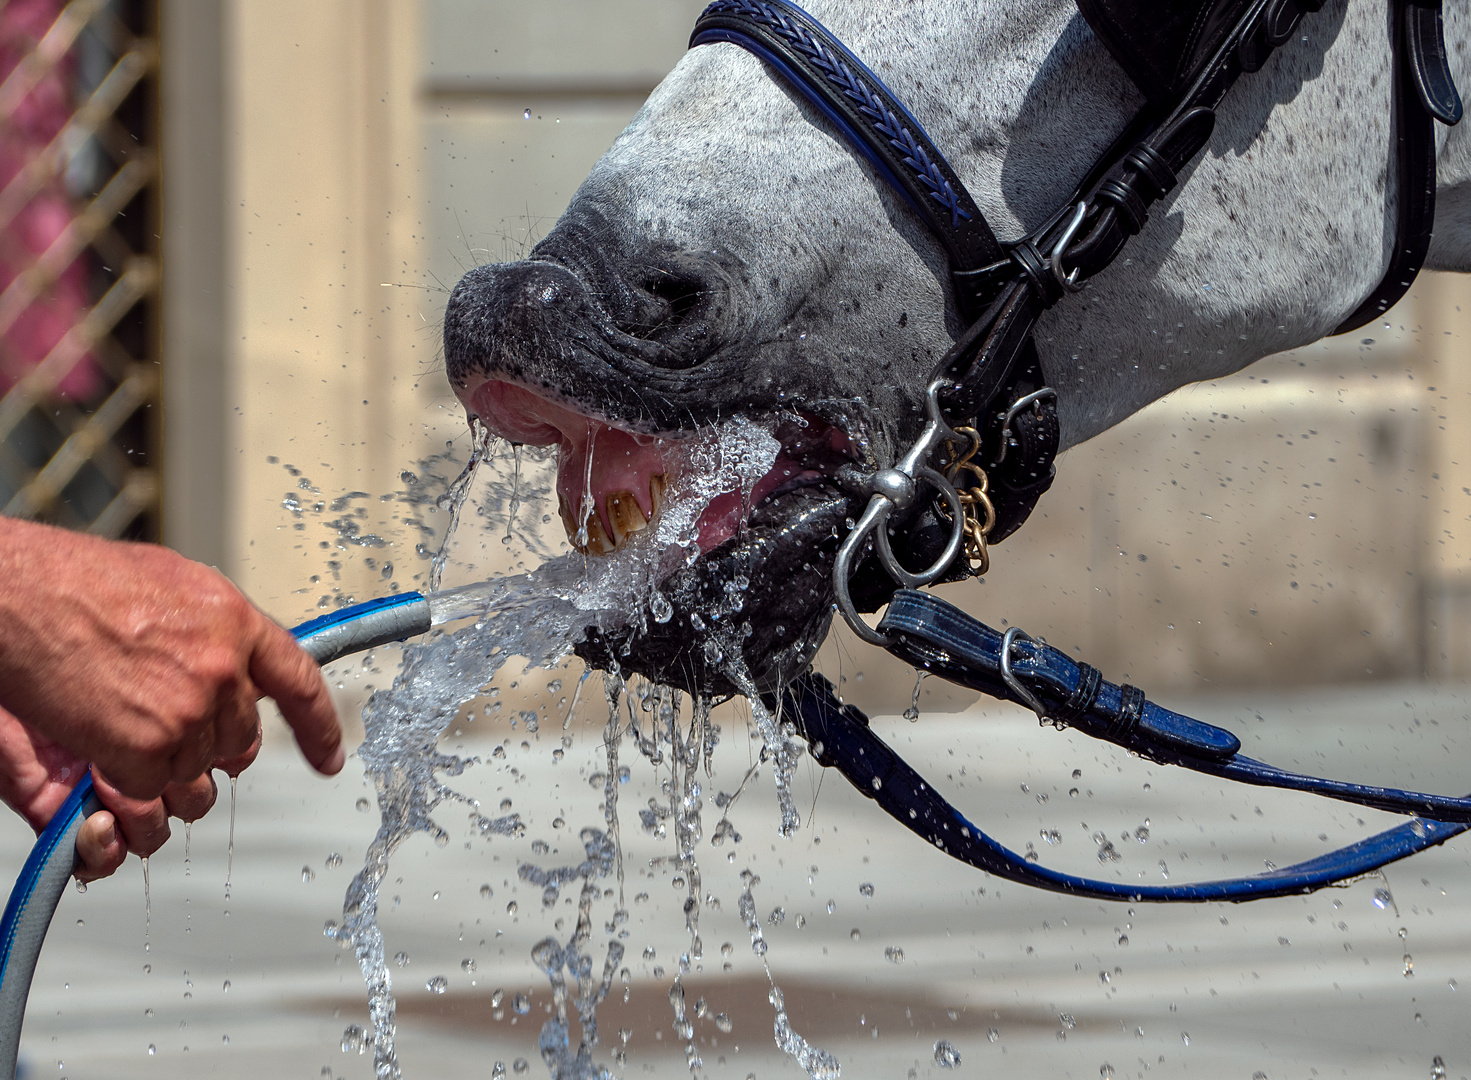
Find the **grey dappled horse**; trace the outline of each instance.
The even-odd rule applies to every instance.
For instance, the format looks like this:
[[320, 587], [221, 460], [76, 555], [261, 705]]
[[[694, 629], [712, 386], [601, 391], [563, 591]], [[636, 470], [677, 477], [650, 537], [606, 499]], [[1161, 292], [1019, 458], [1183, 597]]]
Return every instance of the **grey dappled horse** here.
[[[562, 443], [565, 493], [589, 487], [598, 514], [592, 551], [610, 550], [653, 509], [658, 462], [642, 435], [682, 431], [736, 414], [770, 420], [787, 449], [740, 528], [712, 530], [703, 559], [665, 585], [679, 608], [705, 603], [736, 572], [751, 578], [743, 616], [762, 629], [743, 648], [758, 681], [769, 687], [807, 662], [831, 620], [830, 550], [859, 506], [831, 477], [846, 460], [884, 468], [905, 450], [923, 422], [923, 387], [962, 328], [943, 252], [911, 210], [802, 98], [744, 50], [724, 43], [692, 50], [676, 66], [584, 182], [562, 220], [524, 262], [475, 268], [456, 287], [445, 322], [448, 375], [467, 409], [503, 434], [525, 442]], [[1377, 285], [1389, 261], [1396, 211], [1388, 17], [1382, 0], [1338, 0], [1302, 22], [1294, 36], [1224, 98], [1212, 138], [1119, 261], [1092, 279], [1084, 293], [1042, 316], [1035, 340], [1057, 403], [1064, 448], [1089, 438], [1178, 386], [1230, 372], [1328, 333]], [[817, 0], [807, 6], [902, 98], [952, 163], [1002, 240], [1025, 234], [1050, 216], [1141, 105], [1141, 95], [1068, 0], [912, 0], [862, 4]], [[1428, 268], [1471, 268], [1471, 129], [1438, 127], [1438, 209]], [[690, 685], [723, 687], [690, 656], [688, 628], [677, 619], [613, 643], [626, 666]], [[1452, 74], [1470, 86], [1471, 11], [1463, 0], [1444, 12]]]

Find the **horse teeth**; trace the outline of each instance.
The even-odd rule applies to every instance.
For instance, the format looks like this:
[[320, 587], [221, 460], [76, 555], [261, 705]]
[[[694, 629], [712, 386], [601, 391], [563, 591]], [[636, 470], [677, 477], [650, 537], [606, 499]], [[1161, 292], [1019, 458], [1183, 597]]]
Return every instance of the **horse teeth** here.
[[558, 504], [559, 513], [567, 535], [569, 539], [573, 539], [574, 548], [576, 545], [575, 537], [579, 528], [570, 505], [565, 496], [559, 493]]
[[650, 476], [649, 485], [650, 502], [652, 509], [651, 518], [658, 515], [662, 507], [666, 480], [664, 474], [655, 474]]
[[611, 531], [612, 540], [615, 546], [621, 545], [627, 537], [648, 528], [648, 521], [645, 517], [632, 492], [622, 491], [609, 494], [605, 500], [605, 510]]
[[559, 495], [559, 512], [571, 546], [581, 554], [609, 554], [617, 547], [596, 513], [589, 513], [583, 522], [577, 521], [569, 504], [565, 497]]
[[603, 555], [612, 553], [616, 548], [617, 544], [609, 535], [598, 515], [594, 513], [589, 515], [586, 521], [587, 544], [585, 548], [579, 549], [586, 553]]

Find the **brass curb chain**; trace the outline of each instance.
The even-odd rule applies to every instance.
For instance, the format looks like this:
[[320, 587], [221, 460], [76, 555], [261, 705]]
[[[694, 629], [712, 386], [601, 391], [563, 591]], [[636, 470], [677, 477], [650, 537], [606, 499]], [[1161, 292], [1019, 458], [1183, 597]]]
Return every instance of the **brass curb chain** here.
[[[944, 474], [957, 491], [962, 505], [964, 518], [962, 526], [965, 536], [965, 553], [972, 576], [983, 576], [989, 569], [988, 537], [996, 523], [996, 513], [989, 496], [989, 481], [985, 470], [973, 460], [981, 446], [981, 435], [974, 427], [960, 426], [952, 429], [958, 434], [967, 438], [970, 444], [968, 450], [945, 467]], [[967, 472], [978, 481], [978, 485], [957, 483], [957, 479], [962, 472]], [[951, 520], [948, 512], [942, 503], [937, 505], [937, 512], [946, 520]]]

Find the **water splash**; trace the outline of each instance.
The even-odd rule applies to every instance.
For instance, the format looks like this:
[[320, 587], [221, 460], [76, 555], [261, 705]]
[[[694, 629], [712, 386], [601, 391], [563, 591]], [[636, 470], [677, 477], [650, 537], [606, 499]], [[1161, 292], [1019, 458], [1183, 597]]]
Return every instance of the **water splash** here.
[[829, 1052], [810, 1044], [792, 1028], [785, 1008], [783, 991], [774, 981], [766, 957], [768, 949], [762, 929], [753, 894], [754, 887], [760, 883], [760, 878], [748, 869], [742, 872], [741, 879], [744, 887], [738, 901], [738, 911], [748, 928], [753, 952], [761, 961], [770, 986], [768, 998], [774, 1009], [774, 1035], [777, 1046], [797, 1062], [813, 1080], [838, 1080], [841, 1074], [841, 1065], [837, 1058]]
[[755, 684], [737, 651], [728, 650], [725, 660], [725, 670], [732, 683], [749, 701], [753, 720], [762, 738], [765, 755], [769, 755], [775, 765], [775, 784], [781, 818], [780, 830], [783, 836], [791, 836], [800, 825], [801, 820], [793, 799], [791, 787], [793, 777], [803, 751], [795, 736], [795, 727], [790, 721], [783, 722], [766, 707]]
[[[421, 643], [408, 646], [391, 688], [373, 693], [364, 709], [365, 740], [358, 752], [377, 799], [381, 823], [345, 896], [342, 924], [328, 923], [326, 935], [354, 952], [368, 990], [372, 1031], [353, 1043], [364, 1051], [371, 1045], [378, 1080], [395, 1080], [402, 1075], [396, 1053], [396, 1006], [378, 918], [379, 892], [395, 853], [407, 838], [426, 832], [442, 844], [449, 837], [431, 816], [444, 802], [472, 803], [440, 778], [463, 774], [471, 760], [439, 750], [439, 737], [514, 655], [532, 667], [556, 665], [590, 629], [605, 633], [643, 624], [658, 581], [699, 556], [696, 522], [712, 498], [737, 488], [746, 492], [771, 469], [781, 445], [769, 431], [738, 418], [680, 441], [668, 452], [664, 506], [656, 522], [601, 559], [569, 554], [548, 560], [532, 572], [430, 594], [434, 625], [472, 619], [452, 633], [436, 631]], [[617, 671], [604, 677], [610, 717], [605, 733], [604, 828], [582, 830], [588, 858], [577, 866], [547, 870], [526, 864], [520, 874], [554, 902], [563, 885], [582, 880], [577, 929], [564, 945], [548, 937], [532, 953], [551, 983], [555, 1013], [541, 1031], [541, 1053], [555, 1080], [601, 1080], [611, 1075], [590, 1056], [597, 1043], [596, 1012], [623, 957], [624, 900], [617, 808], [620, 695], [628, 702], [629, 733], [656, 768], [668, 761], [671, 772], [664, 817], [674, 821], [675, 862], [686, 884], [685, 915], [692, 945], [680, 968], [702, 955], [698, 921], [701, 881], [694, 853], [701, 836], [699, 767], [709, 768], [718, 736], [707, 700], [694, 703], [688, 727], [680, 722], [680, 696], [672, 689], [641, 685], [638, 702], [650, 717], [645, 727]], [[789, 785], [800, 754], [790, 724], [783, 724], [763, 706], [733, 644], [722, 648], [734, 682], [752, 697], [752, 713], [775, 768], [784, 835], [799, 827]], [[437, 584], [476, 471], [492, 445], [478, 430], [470, 461], [435, 504], [451, 513], [444, 540], [431, 565], [431, 581]], [[601, 978], [594, 978], [589, 948], [592, 903], [601, 893], [595, 882], [617, 869], [619, 904], [606, 928], [610, 937]], [[818, 1080], [838, 1077], [837, 1061], [792, 1031], [774, 984], [778, 1043]], [[519, 834], [523, 826], [516, 814], [494, 819], [471, 813], [482, 835]], [[584, 1038], [571, 1048], [567, 1010], [570, 974]], [[520, 468], [508, 502], [512, 514], [520, 507]], [[698, 1068], [691, 1032], [686, 1053]]]
[[[518, 872], [524, 880], [544, 887], [543, 904], [549, 907], [556, 903], [562, 885], [581, 879], [577, 923], [565, 946], [548, 937], [532, 948], [532, 959], [548, 978], [552, 992], [553, 1015], [544, 1023], [539, 1036], [539, 1050], [553, 1080], [613, 1080], [614, 1074], [592, 1060], [592, 1050], [601, 1043], [596, 1010], [607, 996], [625, 952], [624, 944], [615, 938], [608, 942], [600, 975], [594, 976], [594, 960], [588, 949], [592, 934], [591, 906], [602, 893], [597, 881], [609, 875], [619, 860], [612, 838], [598, 829], [585, 828], [579, 833], [587, 858], [579, 865], [547, 870], [523, 863]], [[583, 1034], [575, 1050], [571, 1048], [568, 1006], [568, 974], [576, 982], [572, 998]]]
[[[449, 520], [445, 533], [431, 562], [428, 589], [432, 592], [437, 590], [451, 549], [451, 542], [461, 517], [460, 510], [468, 494], [481, 462], [493, 456], [498, 440], [476, 420], [471, 420], [472, 449], [468, 460], [460, 473], [434, 501], [435, 508], [449, 511]], [[519, 476], [520, 457], [518, 452], [516, 458], [517, 475]], [[512, 518], [515, 513], [513, 501]]]

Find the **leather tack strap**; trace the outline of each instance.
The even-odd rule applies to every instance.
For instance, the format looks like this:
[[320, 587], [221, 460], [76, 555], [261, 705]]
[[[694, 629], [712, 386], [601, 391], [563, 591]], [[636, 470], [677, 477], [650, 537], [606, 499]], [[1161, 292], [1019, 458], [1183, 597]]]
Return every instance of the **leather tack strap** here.
[[905, 197], [944, 249], [956, 278], [957, 302], [967, 322], [978, 316], [986, 301], [969, 287], [970, 272], [1002, 259], [1000, 243], [955, 172], [915, 118], [866, 65], [822, 25], [794, 5], [763, 0], [715, 0], [696, 21], [690, 46], [721, 42], [736, 44], [762, 58], [794, 89], [822, 111], [858, 153], [878, 170], [887, 182]]
[[1390, 262], [1377, 286], [1335, 330], [1335, 335], [1351, 332], [1383, 315], [1408, 292], [1424, 263], [1433, 233], [1436, 191], [1435, 120], [1454, 125], [1462, 116], [1461, 102], [1452, 79], [1444, 43], [1440, 0], [1396, 0], [1396, 12], [1391, 24], [1394, 43], [1394, 111], [1395, 155], [1399, 192], [1395, 239]]
[[[1387, 864], [1439, 844], [1471, 828], [1471, 800], [1441, 800], [1450, 822], [1428, 815], [1303, 862], [1246, 877], [1184, 883], [1148, 884], [1126, 879], [1092, 879], [1047, 867], [1004, 847], [958, 811], [871, 728], [865, 714], [841, 701], [830, 682], [811, 672], [790, 683], [779, 701], [769, 701], [808, 743], [818, 764], [838, 769], [854, 788], [899, 823], [941, 852], [989, 874], [1034, 888], [1071, 895], [1134, 902], [1244, 901], [1275, 896], [1298, 895], [1369, 873]], [[1356, 802], [1362, 797], [1398, 799], [1399, 813], [1414, 813], [1415, 793], [1363, 788], [1289, 773], [1249, 760], [1234, 769], [1229, 763], [1201, 770], [1241, 782], [1290, 787]]]

